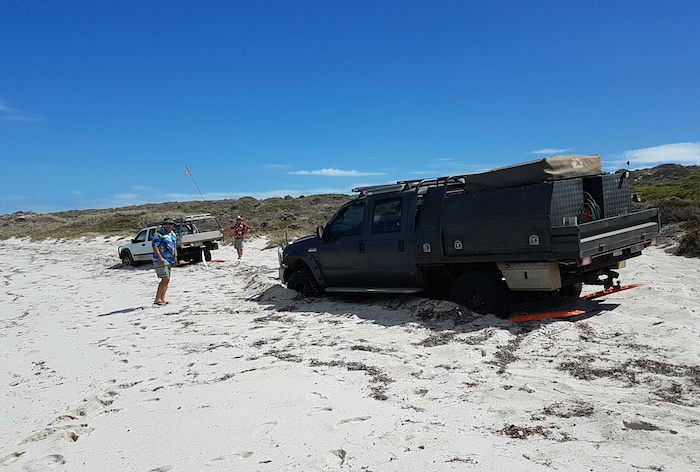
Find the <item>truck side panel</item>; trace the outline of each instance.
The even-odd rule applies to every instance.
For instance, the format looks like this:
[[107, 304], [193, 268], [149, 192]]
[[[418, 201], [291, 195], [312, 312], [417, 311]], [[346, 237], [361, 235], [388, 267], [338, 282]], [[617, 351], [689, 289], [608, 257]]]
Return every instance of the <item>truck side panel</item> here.
[[549, 226], [549, 203], [553, 186], [545, 184], [527, 186], [457, 195], [450, 195], [445, 199], [444, 227], [444, 247], [445, 255], [454, 257], [489, 254], [494, 255], [502, 254], [510, 256], [520, 253], [540, 253], [549, 251], [549, 241], [547, 237]]

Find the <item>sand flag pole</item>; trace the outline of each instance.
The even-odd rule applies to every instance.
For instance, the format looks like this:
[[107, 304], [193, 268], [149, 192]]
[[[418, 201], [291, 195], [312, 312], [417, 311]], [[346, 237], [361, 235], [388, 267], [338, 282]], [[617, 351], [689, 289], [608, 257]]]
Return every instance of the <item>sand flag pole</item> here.
[[193, 176], [188, 167], [186, 165], [185, 170], [185, 175], [190, 175], [190, 176], [202, 199], [202, 201], [205, 201], [201, 192], [198, 186], [195, 181]]

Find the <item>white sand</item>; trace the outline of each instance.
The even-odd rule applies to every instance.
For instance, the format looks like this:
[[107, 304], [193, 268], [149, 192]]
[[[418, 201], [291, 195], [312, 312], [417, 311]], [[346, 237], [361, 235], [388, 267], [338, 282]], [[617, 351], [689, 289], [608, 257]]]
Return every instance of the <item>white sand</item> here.
[[175, 268], [165, 308], [151, 305], [158, 281], [150, 265], [121, 269], [116, 253], [117, 239], [31, 242], [20, 240], [0, 241], [2, 287], [0, 307], [0, 471], [197, 471], [217, 469], [236, 471], [441, 471], [452, 470], [509, 471], [696, 471], [700, 463], [700, 260], [675, 257], [656, 247], [628, 263], [621, 281], [647, 285], [584, 304], [593, 315], [576, 320], [549, 320], [516, 324], [488, 316], [459, 322], [457, 305], [414, 297], [358, 296], [304, 299], [278, 285], [276, 250], [263, 250], [264, 240], [251, 241], [241, 262], [235, 260], [233, 247], [227, 246], [214, 253], [222, 262]]

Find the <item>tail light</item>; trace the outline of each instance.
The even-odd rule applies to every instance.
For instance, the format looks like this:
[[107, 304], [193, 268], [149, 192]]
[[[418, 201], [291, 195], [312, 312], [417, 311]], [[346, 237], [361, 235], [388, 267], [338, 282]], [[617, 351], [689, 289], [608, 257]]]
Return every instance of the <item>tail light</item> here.
[[592, 262], [592, 257], [590, 256], [585, 256], [587, 257], [580, 258], [578, 262], [578, 265], [579, 267], [591, 264]]

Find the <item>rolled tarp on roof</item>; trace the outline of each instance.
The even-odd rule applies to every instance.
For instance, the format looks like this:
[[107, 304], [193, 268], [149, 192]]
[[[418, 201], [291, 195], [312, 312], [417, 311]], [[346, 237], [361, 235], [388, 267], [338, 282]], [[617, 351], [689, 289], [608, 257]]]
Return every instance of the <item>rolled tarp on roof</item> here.
[[597, 175], [602, 174], [602, 166], [599, 154], [592, 155], [558, 155], [504, 167], [481, 173], [471, 174], [464, 176], [468, 186], [487, 188], [504, 188], [550, 181]]

